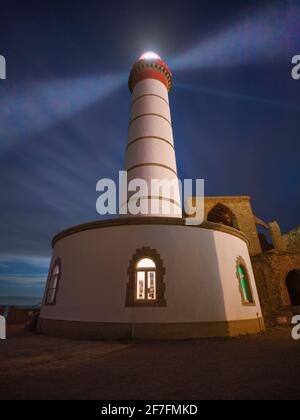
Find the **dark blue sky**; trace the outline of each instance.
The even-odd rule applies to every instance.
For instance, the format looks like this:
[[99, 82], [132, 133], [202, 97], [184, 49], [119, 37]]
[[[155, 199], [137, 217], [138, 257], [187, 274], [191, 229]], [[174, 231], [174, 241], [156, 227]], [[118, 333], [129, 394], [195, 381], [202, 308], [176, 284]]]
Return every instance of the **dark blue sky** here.
[[300, 223], [299, 121], [300, 117], [300, 82], [291, 79], [291, 57], [300, 53], [300, 5], [298, 1], [167, 1], [148, 2], [128, 1], [75, 1], [11, 2], [1, 5], [0, 52], [7, 59], [7, 81], [0, 80], [0, 295], [41, 295], [51, 252], [50, 242], [54, 234], [67, 227], [99, 218], [95, 209], [97, 180], [104, 177], [115, 178], [122, 168], [126, 144], [130, 101], [127, 78], [131, 65], [142, 52], [149, 49], [158, 52], [174, 71], [174, 86], [170, 99], [179, 174], [181, 178], [205, 178], [206, 195], [251, 195], [254, 212], [265, 221], [278, 220], [284, 233]]

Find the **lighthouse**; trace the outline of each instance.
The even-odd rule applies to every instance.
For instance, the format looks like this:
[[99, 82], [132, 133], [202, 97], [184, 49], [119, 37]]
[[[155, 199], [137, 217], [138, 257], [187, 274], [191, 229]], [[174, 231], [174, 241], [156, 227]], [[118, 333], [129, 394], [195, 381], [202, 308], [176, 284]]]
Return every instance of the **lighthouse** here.
[[146, 193], [138, 196], [129, 191], [127, 203], [122, 203], [122, 207], [127, 206], [129, 216], [130, 214], [130, 204], [135, 205], [138, 200], [141, 211], [134, 216], [149, 216], [182, 217], [182, 211], [179, 182], [178, 178], [171, 117], [169, 102], [169, 92], [172, 87], [172, 74], [166, 63], [155, 53], [147, 52], [142, 55], [132, 67], [129, 78], [129, 88], [132, 95], [131, 108], [125, 166], [127, 172], [128, 186], [136, 180], [144, 180], [147, 186]]
[[[113, 219], [98, 220], [71, 227], [57, 234], [52, 240], [53, 252], [38, 325], [39, 332], [60, 337], [109, 340], [134, 338], [151, 339], [182, 339], [202, 337], [230, 336], [257, 333], [264, 329], [264, 323], [249, 253], [249, 239], [240, 230], [222, 223], [205, 221], [201, 224], [189, 224], [183, 215], [180, 200], [180, 184], [178, 180], [169, 101], [169, 92], [172, 86], [172, 73], [162, 59], [156, 53], [146, 53], [141, 56], [131, 69], [129, 79], [129, 88], [132, 95], [130, 120], [125, 160], [127, 195], [122, 207], [130, 211]], [[140, 196], [134, 188], [143, 184], [147, 186]], [[130, 212], [135, 205], [143, 210], [138, 213]], [[153, 191], [153, 181], [157, 181], [160, 187]]]

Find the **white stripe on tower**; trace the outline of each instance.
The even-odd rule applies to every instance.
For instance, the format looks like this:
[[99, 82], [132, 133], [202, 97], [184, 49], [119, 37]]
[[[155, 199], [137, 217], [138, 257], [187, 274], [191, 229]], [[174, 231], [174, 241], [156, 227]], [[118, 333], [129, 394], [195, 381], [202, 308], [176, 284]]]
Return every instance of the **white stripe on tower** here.
[[[175, 152], [174, 147], [172, 126], [168, 94], [172, 84], [172, 75], [166, 64], [155, 54], [147, 53], [140, 58], [131, 70], [129, 81], [129, 87], [132, 93], [132, 102], [125, 167], [129, 182], [134, 179], [142, 179], [147, 182], [149, 194], [143, 198], [143, 204], [147, 204], [148, 212], [139, 216], [182, 217], [181, 201], [179, 192]], [[151, 191], [151, 183], [152, 179], [173, 181], [174, 187], [170, 189], [161, 189], [157, 195]], [[130, 201], [130, 193], [128, 196]]]

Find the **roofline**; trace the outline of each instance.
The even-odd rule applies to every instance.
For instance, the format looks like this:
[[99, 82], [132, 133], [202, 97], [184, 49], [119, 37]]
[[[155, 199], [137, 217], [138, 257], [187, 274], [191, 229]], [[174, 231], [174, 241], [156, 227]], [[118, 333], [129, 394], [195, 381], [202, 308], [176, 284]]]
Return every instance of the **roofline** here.
[[239, 238], [245, 242], [249, 248], [250, 243], [246, 235], [242, 232], [234, 228], [220, 224], [206, 221], [199, 225], [192, 225], [186, 224], [186, 218], [162, 217], [124, 217], [122, 218], [118, 218], [107, 220], [103, 220], [91, 222], [72, 227], [57, 234], [52, 241], [52, 247], [54, 248], [57, 242], [65, 238], [78, 233], [96, 229], [117, 227], [121, 226], [140, 225], [167, 225], [182, 226], [188, 228], [199, 228], [223, 232]]
[[248, 196], [242, 195], [244, 196], [205, 196], [204, 199], [206, 201], [212, 200], [223, 201], [249, 201], [251, 200], [251, 196], [246, 195]]

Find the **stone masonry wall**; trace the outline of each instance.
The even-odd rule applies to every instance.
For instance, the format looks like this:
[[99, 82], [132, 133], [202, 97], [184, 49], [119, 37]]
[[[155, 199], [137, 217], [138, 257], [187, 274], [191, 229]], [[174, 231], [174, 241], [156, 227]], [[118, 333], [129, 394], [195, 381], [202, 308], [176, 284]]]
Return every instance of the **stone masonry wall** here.
[[300, 269], [300, 253], [275, 250], [271, 250], [252, 257], [251, 259], [263, 313], [265, 319], [272, 323], [276, 323], [276, 319], [279, 315], [291, 312], [291, 304], [286, 284], [286, 278], [289, 272], [291, 271]]
[[238, 227], [248, 238], [250, 242], [250, 255], [254, 255], [258, 254], [262, 252], [256, 227], [255, 221], [255, 217], [253, 214], [250, 201], [250, 197], [248, 196], [226, 197], [221, 196], [217, 197], [205, 197], [205, 220], [207, 220], [208, 213], [218, 204], [222, 204], [227, 207], [233, 212], [235, 216], [237, 221]]

